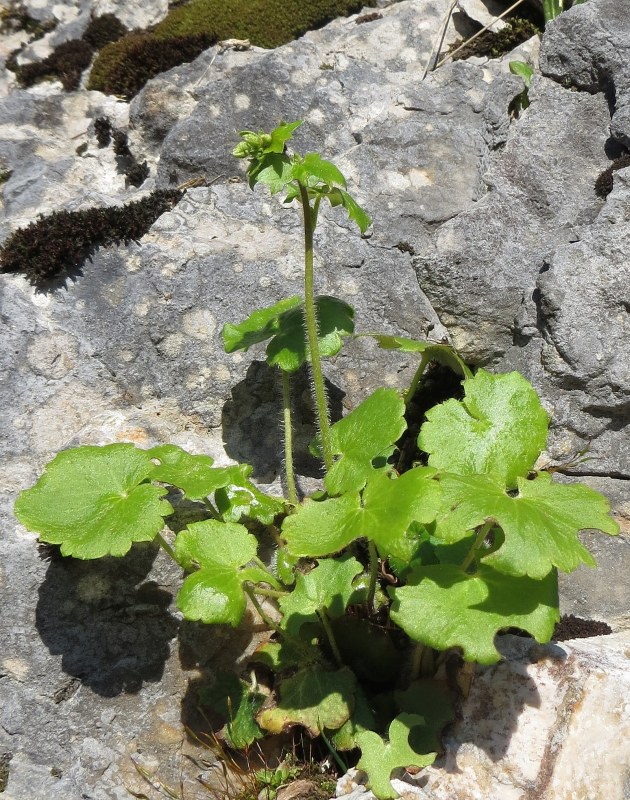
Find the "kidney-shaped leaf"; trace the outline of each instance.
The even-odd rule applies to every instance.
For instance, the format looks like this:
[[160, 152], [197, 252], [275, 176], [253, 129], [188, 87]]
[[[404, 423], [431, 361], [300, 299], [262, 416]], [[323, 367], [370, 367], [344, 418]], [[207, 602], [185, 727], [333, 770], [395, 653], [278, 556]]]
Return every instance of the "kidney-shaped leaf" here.
[[416, 751], [413, 745], [413, 729], [423, 729], [425, 722], [422, 716], [404, 713], [397, 716], [389, 726], [389, 742], [385, 743], [380, 736], [372, 731], [363, 731], [357, 734], [356, 739], [361, 751], [361, 758], [357, 766], [367, 773], [369, 780], [368, 785], [378, 800], [388, 800], [399, 796], [390, 781], [393, 770], [398, 768], [415, 767], [424, 768], [436, 759], [436, 753], [423, 754]]
[[406, 428], [404, 403], [396, 389], [380, 388], [364, 400], [358, 407], [331, 427], [332, 452], [339, 457], [328, 472], [325, 479], [325, 485], [329, 494], [334, 495], [362, 489], [370, 475], [375, 474], [371, 461], [394, 445]]
[[329, 617], [336, 618], [343, 614], [354, 591], [352, 582], [363, 570], [362, 565], [353, 557], [347, 555], [337, 559], [321, 560], [316, 568], [307, 574], [299, 574], [293, 591], [278, 602], [284, 615], [283, 626], [292, 633], [298, 633], [302, 623], [313, 617], [319, 611], [325, 611]]
[[42, 541], [61, 545], [61, 554], [82, 559], [95, 559], [106, 555], [121, 556], [128, 552], [133, 542], [152, 541], [164, 525], [163, 518], [174, 511], [169, 503], [161, 499], [167, 492], [165, 488], [154, 486], [147, 482], [152, 477], [155, 468], [147, 452], [131, 444], [119, 443], [102, 447], [86, 446], [61, 452], [48, 464], [44, 473], [34, 487], [22, 492], [15, 503], [15, 515], [26, 527], [38, 533]]
[[462, 648], [464, 660], [488, 664], [497, 662], [501, 657], [494, 644], [495, 635], [500, 630], [513, 627], [528, 631], [539, 642], [549, 641], [558, 618], [557, 572], [552, 571], [542, 580], [504, 575], [483, 563], [474, 575], [467, 574], [459, 567], [450, 563], [413, 569], [406, 586], [389, 590], [392, 597], [391, 618], [413, 639], [442, 651], [454, 646]]
[[338, 729], [349, 719], [355, 704], [356, 679], [350, 669], [344, 668], [332, 672], [316, 665], [307, 667], [281, 683], [279, 689], [279, 699], [276, 706], [261, 711], [257, 719], [260, 726], [273, 734], [278, 734], [287, 730], [296, 725], [303, 725], [312, 737], [317, 736], [325, 729]]
[[179, 563], [188, 570], [195, 564], [202, 566], [208, 563], [215, 563], [230, 567], [244, 566], [257, 555], [257, 539], [242, 525], [231, 522], [223, 522], [216, 520], [204, 520], [191, 524], [177, 536], [175, 550]]
[[546, 445], [548, 418], [535, 391], [526, 379], [518, 373], [494, 375], [479, 369], [474, 377], [464, 381], [465, 397], [462, 401], [449, 400], [427, 411], [427, 422], [422, 426], [418, 441], [420, 448], [429, 454], [429, 464], [439, 469], [463, 475], [486, 474], [502, 485], [512, 489], [516, 485], [516, 478], [527, 474]]
[[356, 539], [365, 537], [376, 543], [383, 556], [396, 555], [403, 557], [407, 555], [410, 546], [405, 539], [408, 529], [413, 521], [427, 523], [433, 520], [440, 506], [440, 488], [432, 478], [435, 473], [432, 469], [419, 467], [405, 473], [395, 480], [384, 473], [373, 471], [362, 497], [356, 492], [319, 501], [308, 501], [284, 520], [282, 531], [289, 551], [298, 556], [313, 557], [327, 555], [339, 551]]
[[581, 484], [555, 484], [550, 474], [542, 473], [532, 480], [518, 479], [518, 495], [512, 496], [486, 476], [465, 477], [447, 474], [441, 479], [445, 508], [449, 510], [438, 520], [435, 535], [448, 541], [454, 541], [486, 521], [494, 521], [504, 532], [505, 540], [499, 548], [483, 560], [501, 572], [513, 575], [528, 575], [534, 578], [542, 578], [554, 567], [570, 573], [582, 563], [595, 567], [595, 560], [580, 541], [577, 534], [582, 529], [597, 529], [612, 535], [618, 534], [618, 525], [609, 515], [609, 505], [606, 498], [594, 490]]

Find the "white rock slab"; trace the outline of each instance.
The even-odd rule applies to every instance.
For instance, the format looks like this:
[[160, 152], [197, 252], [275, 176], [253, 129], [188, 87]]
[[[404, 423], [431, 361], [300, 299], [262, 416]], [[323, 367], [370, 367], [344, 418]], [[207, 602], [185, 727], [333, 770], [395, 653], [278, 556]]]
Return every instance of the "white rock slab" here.
[[[422, 797], [433, 800], [606, 800], [628, 800], [630, 785], [630, 630], [611, 635], [542, 646], [531, 640], [504, 636], [501, 646], [506, 660], [492, 667], [479, 667], [469, 696], [463, 704], [462, 717], [445, 739], [446, 755], [417, 776], [415, 790], [399, 782], [394, 786], [405, 797]], [[361, 774], [353, 774], [339, 780], [336, 797], [345, 800], [373, 800], [373, 794], [360, 785]]]

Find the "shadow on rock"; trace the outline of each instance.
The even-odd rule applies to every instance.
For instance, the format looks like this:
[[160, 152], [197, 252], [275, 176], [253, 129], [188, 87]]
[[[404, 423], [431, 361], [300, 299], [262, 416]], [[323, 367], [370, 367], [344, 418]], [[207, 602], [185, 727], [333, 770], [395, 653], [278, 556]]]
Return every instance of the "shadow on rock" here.
[[[278, 371], [269, 367], [265, 362], [253, 361], [248, 368], [245, 379], [232, 388], [232, 399], [225, 403], [222, 414], [223, 439], [226, 453], [234, 460], [253, 466], [253, 478], [264, 483], [271, 483], [282, 471], [283, 454], [282, 405], [282, 390]], [[297, 474], [307, 477], [321, 477], [321, 463], [308, 453], [308, 445], [316, 434], [316, 425], [310, 388], [310, 378], [305, 367], [292, 376], [292, 413], [294, 436], [294, 461]], [[343, 414], [342, 403], [344, 392], [327, 380], [326, 387], [333, 422], [341, 418]]]
[[167, 611], [173, 595], [152, 581], [143, 582], [150, 570], [159, 548], [153, 544], [136, 544], [128, 555], [122, 558], [105, 558], [93, 562], [61, 557], [56, 549], [52, 551], [46, 578], [40, 588], [36, 616], [36, 625], [43, 642], [53, 655], [62, 655], [62, 670], [101, 696], [112, 697], [124, 693], [137, 693], [145, 682], [156, 682], [161, 679], [165, 662], [169, 656], [169, 643], [177, 634], [177, 622]]
[[186, 693], [182, 701], [181, 721], [192, 738], [208, 736], [222, 725], [209, 709], [200, 707], [199, 692], [213, 683], [219, 671], [240, 672], [239, 661], [243, 662], [243, 653], [248, 652], [253, 639], [262, 636], [268, 636], [267, 627], [261, 623], [255, 623], [252, 614], [248, 611], [237, 630], [225, 625], [207, 625], [185, 621], [181, 623], [179, 631], [179, 656], [182, 669], [186, 671], [194, 671], [198, 674], [188, 681]]

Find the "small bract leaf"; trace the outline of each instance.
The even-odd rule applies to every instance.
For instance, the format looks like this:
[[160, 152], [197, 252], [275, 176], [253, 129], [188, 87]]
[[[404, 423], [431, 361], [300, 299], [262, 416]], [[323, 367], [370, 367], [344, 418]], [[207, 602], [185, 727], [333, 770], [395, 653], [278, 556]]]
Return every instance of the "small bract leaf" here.
[[472, 378], [472, 373], [457, 353], [450, 346], [429, 342], [416, 340], [406, 337], [376, 334], [361, 334], [370, 336], [376, 340], [380, 348], [389, 350], [393, 349], [408, 353], [422, 353], [431, 360], [441, 363], [468, 378]]
[[203, 688], [198, 695], [202, 705], [207, 705], [227, 721], [219, 735], [226, 740], [229, 746], [239, 749], [243, 749], [265, 735], [254, 719], [265, 699], [264, 695], [254, 691], [233, 672], [219, 672], [215, 683], [210, 687]]
[[292, 634], [297, 635], [302, 624], [316, 616], [318, 611], [325, 611], [329, 617], [334, 618], [343, 615], [353, 592], [353, 579], [363, 571], [362, 565], [354, 558], [347, 554], [337, 559], [321, 560], [316, 568], [307, 574], [298, 574], [294, 591], [279, 600], [279, 604], [284, 616], [281, 624]]
[[392, 722], [389, 728], [389, 742], [385, 743], [378, 734], [372, 731], [365, 731], [357, 734], [357, 741], [362, 753], [358, 768], [364, 770], [368, 775], [369, 780], [368, 785], [378, 800], [388, 800], [399, 796], [390, 781], [392, 770], [402, 767], [426, 767], [435, 760], [437, 753], [422, 754], [417, 753], [411, 744], [414, 729], [425, 726], [423, 717], [413, 714], [400, 714]]
[[464, 660], [488, 664], [497, 662], [501, 657], [493, 643], [497, 632], [506, 628], [517, 628], [527, 631], [539, 642], [547, 642], [551, 637], [555, 624], [559, 620], [556, 571], [552, 571], [542, 580], [504, 575], [482, 563], [477, 573], [471, 576], [456, 565], [444, 564], [414, 569], [408, 577], [408, 585], [388, 590], [393, 600], [390, 617], [413, 639], [440, 650], [445, 650], [451, 647], [462, 647]]
[[[303, 310], [301, 306], [286, 312], [279, 319], [278, 330], [267, 347], [267, 360], [270, 365], [276, 365], [288, 372], [297, 371], [310, 356], [307, 345]], [[319, 354], [326, 357], [336, 355], [343, 345], [342, 337], [352, 334], [354, 330], [354, 309], [346, 303], [334, 297], [321, 296], [316, 299], [318, 330]]]
[[570, 573], [582, 563], [595, 567], [595, 560], [580, 541], [577, 534], [581, 529], [597, 529], [612, 535], [618, 533], [618, 525], [609, 515], [609, 504], [605, 497], [583, 484], [554, 484], [551, 474], [541, 473], [533, 480], [518, 479], [518, 495], [511, 496], [489, 478], [482, 476], [466, 477], [444, 474], [440, 482], [443, 491], [445, 512], [438, 520], [435, 535], [447, 541], [455, 541], [469, 531], [487, 521], [494, 521], [505, 533], [505, 541], [499, 549], [484, 558], [484, 562], [507, 574], [542, 578], [554, 567]]
[[406, 428], [404, 413], [405, 408], [403, 400], [395, 389], [380, 388], [362, 402], [358, 407], [331, 427], [331, 437], [333, 454], [340, 457], [332, 466], [325, 478], [325, 486], [330, 495], [335, 495], [353, 491], [358, 491], [364, 487], [368, 477], [374, 473], [372, 461], [398, 440]]
[[336, 186], [346, 187], [346, 181], [343, 175], [340, 171], [332, 162], [322, 159], [318, 153], [307, 153], [300, 162], [295, 165], [293, 172], [293, 177], [305, 186], [314, 186], [321, 182], [331, 187]]
[[267, 148], [266, 152], [282, 153], [284, 150], [286, 142], [291, 139], [294, 131], [300, 126], [301, 126], [303, 121], [297, 121], [290, 123], [282, 123], [273, 130], [270, 135], [271, 139], [271, 143]]
[[493, 375], [480, 369], [474, 377], [464, 381], [465, 397], [462, 401], [449, 400], [430, 409], [426, 414], [427, 422], [422, 426], [418, 440], [419, 447], [429, 454], [429, 464], [439, 469], [463, 475], [486, 474], [505, 487], [514, 488], [518, 476], [526, 476], [546, 444], [548, 418], [535, 391], [526, 379], [518, 373]]
[[256, 310], [242, 323], [235, 325], [229, 323], [225, 324], [222, 333], [225, 351], [229, 353], [242, 349], [246, 351], [253, 345], [271, 338], [278, 331], [280, 315], [291, 309], [301, 306], [302, 301], [299, 295], [283, 300], [267, 308]]
[[148, 484], [155, 468], [147, 452], [129, 444], [119, 443], [102, 447], [86, 446], [61, 452], [48, 464], [44, 473], [34, 487], [22, 492], [16, 501], [14, 511], [19, 521], [29, 529], [38, 533], [41, 541], [61, 545], [61, 554], [82, 559], [95, 559], [106, 555], [123, 556], [128, 552], [133, 542], [152, 541], [164, 525], [163, 517], [174, 512], [169, 503], [159, 499], [167, 493], [167, 489]]
[[237, 465], [235, 473], [231, 475], [229, 484], [215, 492], [215, 502], [223, 520], [231, 522], [238, 522], [243, 517], [253, 520], [257, 520], [266, 525], [271, 524], [276, 516], [285, 510], [284, 500], [266, 494], [259, 490], [248, 478], [252, 471], [252, 466], [245, 464]]
[[152, 474], [153, 480], [172, 485], [182, 490], [189, 499], [194, 500], [206, 498], [218, 488], [226, 485], [230, 481], [230, 477], [235, 468], [212, 468], [213, 460], [207, 455], [193, 455], [173, 444], [165, 444], [150, 449], [146, 452], [151, 458], [160, 462], [155, 468]]
[[[253, 344], [270, 339], [267, 349], [267, 362], [272, 366], [277, 366], [288, 372], [296, 371], [309, 358], [303, 315], [303, 305], [300, 297], [292, 297], [266, 309], [258, 310], [239, 325], [225, 324], [223, 331], [224, 346], [227, 353], [240, 349], [246, 350]], [[354, 309], [346, 303], [333, 297], [321, 296], [316, 299], [319, 334], [318, 338], [320, 354], [324, 356], [334, 356], [341, 348], [343, 343], [342, 336], [350, 335], [354, 330]]]
[[335, 188], [322, 194], [329, 202], [332, 207], [336, 207], [341, 205], [346, 209], [349, 219], [357, 224], [361, 232], [364, 233], [371, 223], [371, 219], [365, 210], [354, 200], [350, 194], [342, 189]]
[[311, 666], [300, 671], [280, 684], [278, 704], [274, 707], [266, 709], [260, 712], [257, 719], [260, 726], [273, 734], [278, 734], [296, 725], [303, 725], [311, 736], [318, 736], [322, 730], [339, 728], [350, 718], [355, 702], [356, 680], [352, 672], [345, 667], [336, 671], [329, 671], [319, 666]]
[[383, 556], [392, 555], [407, 555], [409, 547], [406, 537], [407, 530], [413, 521], [428, 523], [433, 520], [440, 506], [440, 488], [432, 478], [435, 473], [432, 469], [419, 467], [407, 472], [397, 479], [390, 478], [386, 474], [373, 471], [361, 500], [358, 493], [347, 493], [342, 496], [319, 501], [307, 501], [284, 520], [282, 531], [289, 551], [295, 555], [313, 557], [327, 555], [339, 551], [356, 539], [365, 537], [376, 543]]
[[294, 161], [287, 155], [280, 153], [266, 153], [252, 163], [249, 172], [249, 185], [251, 189], [257, 184], [263, 184], [268, 186], [272, 195], [279, 192], [294, 179]]

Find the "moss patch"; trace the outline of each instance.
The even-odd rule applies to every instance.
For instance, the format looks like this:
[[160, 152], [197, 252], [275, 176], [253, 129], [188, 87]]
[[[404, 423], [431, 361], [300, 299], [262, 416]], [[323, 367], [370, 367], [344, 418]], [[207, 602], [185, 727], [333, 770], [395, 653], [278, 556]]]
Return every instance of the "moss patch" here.
[[12, 53], [6, 62], [6, 67], [14, 72], [20, 85], [28, 88], [42, 80], [59, 79], [67, 92], [78, 88], [83, 71], [90, 65], [94, 51], [100, 47], [119, 38], [126, 33], [126, 29], [111, 13], [92, 19], [81, 39], [67, 41], [58, 46], [49, 56], [41, 61], [22, 65], [17, 64], [18, 50]]
[[32, 284], [41, 288], [54, 279], [79, 274], [84, 263], [100, 247], [139, 240], [146, 233], [157, 218], [174, 207], [184, 193], [177, 190], [158, 190], [139, 200], [125, 205], [72, 211], [59, 211], [46, 216], [40, 215], [38, 220], [12, 234], [0, 250], [0, 272], [23, 272]]
[[360, 11], [363, 6], [375, 6], [374, 0], [262, 0], [194, 0], [184, 5], [176, 7], [151, 31], [133, 33], [113, 44], [108, 45], [99, 53], [90, 75], [89, 88], [131, 99], [149, 79], [166, 70], [195, 58], [214, 42], [231, 38], [248, 39], [252, 45], [268, 48], [273, 48], [299, 37], [308, 31], [321, 27], [333, 19]]
[[[475, 56], [482, 56], [492, 58], [497, 58], [509, 52], [535, 35], [542, 35], [542, 30], [531, 20], [518, 17], [509, 18], [508, 25], [497, 33], [486, 31], [459, 52], [453, 56], [453, 60], [460, 60]], [[452, 49], [456, 49], [462, 42], [454, 44]]]
[[613, 188], [614, 182], [614, 172], [622, 168], [630, 167], [630, 154], [627, 154], [617, 159], [605, 170], [597, 177], [595, 184], [595, 191], [598, 196], [605, 199], [609, 195]]
[[158, 39], [152, 33], [138, 33], [134, 32], [117, 42], [107, 45], [97, 56], [89, 77], [88, 88], [121, 97], [130, 100], [152, 78], [168, 69], [193, 60], [217, 40], [204, 34]]

